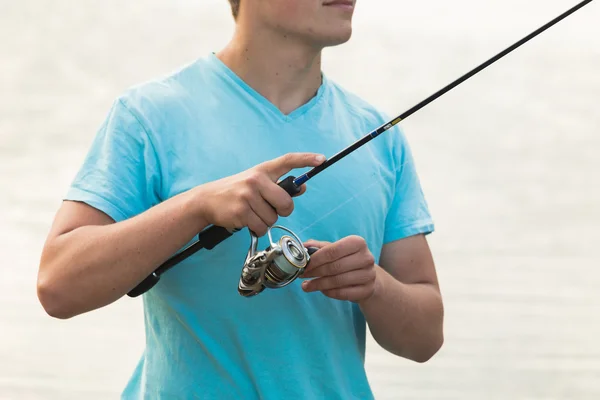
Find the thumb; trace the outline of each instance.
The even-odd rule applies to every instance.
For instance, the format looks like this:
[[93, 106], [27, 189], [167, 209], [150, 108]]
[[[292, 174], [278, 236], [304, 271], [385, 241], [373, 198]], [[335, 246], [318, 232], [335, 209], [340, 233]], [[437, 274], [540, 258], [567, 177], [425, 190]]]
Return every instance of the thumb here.
[[308, 239], [303, 245], [307, 248], [310, 247], [314, 247], [320, 249], [332, 243], [325, 241], [320, 241], [312, 239]]
[[287, 154], [265, 162], [259, 165], [259, 169], [263, 170], [274, 181], [291, 170], [298, 168], [315, 167], [323, 163], [327, 159], [323, 155], [315, 153], [287, 153]]

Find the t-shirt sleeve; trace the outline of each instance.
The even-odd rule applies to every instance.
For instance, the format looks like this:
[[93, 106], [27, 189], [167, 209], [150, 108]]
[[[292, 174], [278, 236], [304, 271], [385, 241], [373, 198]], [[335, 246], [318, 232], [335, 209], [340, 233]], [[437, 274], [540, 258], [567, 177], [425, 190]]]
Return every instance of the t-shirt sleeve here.
[[386, 218], [386, 223], [384, 237], [384, 244], [407, 237], [422, 234], [428, 235], [434, 231], [434, 224], [419, 178], [411, 149], [403, 131], [397, 126], [387, 133], [394, 137], [392, 148], [393, 164], [396, 178], [394, 196]]
[[118, 99], [113, 104], [107, 116], [97, 133], [81, 167], [68, 190], [64, 200], [78, 201], [83, 202], [105, 213], [117, 222], [131, 218], [159, 203], [160, 191], [160, 173], [158, 159], [149, 134], [137, 117], [125, 104], [123, 99]]

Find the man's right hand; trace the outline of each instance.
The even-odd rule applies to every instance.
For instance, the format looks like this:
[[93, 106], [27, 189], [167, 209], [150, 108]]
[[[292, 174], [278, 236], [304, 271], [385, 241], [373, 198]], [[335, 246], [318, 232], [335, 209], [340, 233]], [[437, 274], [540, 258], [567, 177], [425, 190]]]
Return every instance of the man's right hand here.
[[[205, 184], [193, 189], [199, 214], [204, 224], [220, 226], [229, 229], [239, 229], [246, 227], [258, 236], [264, 236], [268, 228], [274, 225], [280, 216], [286, 217], [290, 215], [294, 208], [292, 197], [282, 188], [277, 183], [279, 178], [295, 168], [315, 167], [326, 161], [324, 156], [312, 153], [289, 153], [280, 157], [265, 162], [238, 174]], [[300, 196], [307, 190], [303, 184], [300, 193], [295, 196]]]

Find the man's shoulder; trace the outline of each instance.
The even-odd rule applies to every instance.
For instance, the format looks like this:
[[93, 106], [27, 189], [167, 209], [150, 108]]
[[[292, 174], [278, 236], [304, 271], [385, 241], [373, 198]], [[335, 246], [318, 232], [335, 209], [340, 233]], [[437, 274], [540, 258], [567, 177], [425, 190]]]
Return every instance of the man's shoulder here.
[[359, 118], [363, 119], [371, 125], [381, 125], [388, 121], [389, 117], [384, 111], [355, 92], [343, 86], [337, 82], [331, 79], [328, 79], [332, 93], [331, 97], [335, 107], [339, 107]]
[[192, 95], [197, 86], [202, 86], [201, 60], [194, 60], [194, 61], [184, 64], [171, 71], [161, 75], [139, 82], [128, 87], [119, 94], [118, 99], [130, 109], [134, 112], [142, 114], [153, 113], [158, 111], [165, 112], [186, 98]]
[[218, 88], [210, 68], [206, 65], [205, 58], [199, 58], [193, 61], [183, 64], [168, 72], [129, 86], [120, 92], [115, 99], [116, 104], [129, 115], [134, 117], [148, 133], [161, 134], [173, 126], [179, 126], [192, 118], [209, 103], [212, 96]]

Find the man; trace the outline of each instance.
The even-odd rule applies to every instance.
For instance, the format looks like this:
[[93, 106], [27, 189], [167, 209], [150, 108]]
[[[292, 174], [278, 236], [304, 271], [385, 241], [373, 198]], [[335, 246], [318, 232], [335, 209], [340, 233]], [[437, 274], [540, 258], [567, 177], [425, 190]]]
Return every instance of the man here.
[[[310, 181], [294, 199], [275, 183], [293, 170], [319, 166], [325, 154], [333, 154], [386, 121], [386, 116], [321, 74], [321, 50], [350, 40], [354, 4], [346, 1], [300, 0], [230, 0], [237, 27], [231, 41], [221, 52], [208, 54], [168, 76], [130, 88], [115, 101], [55, 219], [41, 257], [37, 296], [50, 316], [65, 319], [106, 306], [119, 299], [209, 225], [243, 229], [210, 251], [202, 250], [162, 276], [160, 283], [144, 295], [146, 349], [123, 394], [123, 398], [290, 399], [326, 399], [373, 398], [364, 367], [366, 323], [378, 343], [392, 353], [420, 363], [429, 360], [442, 345], [443, 308], [433, 261], [425, 236], [434, 230], [405, 136], [396, 127]], [[262, 236], [277, 221], [307, 239], [305, 245], [318, 247], [304, 276], [283, 289], [268, 289], [251, 299], [238, 295], [237, 285], [249, 242], [248, 229]]]

